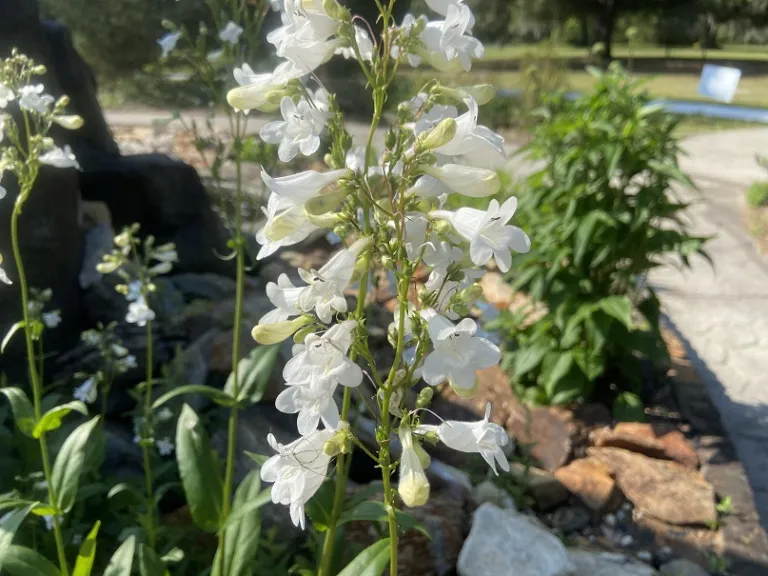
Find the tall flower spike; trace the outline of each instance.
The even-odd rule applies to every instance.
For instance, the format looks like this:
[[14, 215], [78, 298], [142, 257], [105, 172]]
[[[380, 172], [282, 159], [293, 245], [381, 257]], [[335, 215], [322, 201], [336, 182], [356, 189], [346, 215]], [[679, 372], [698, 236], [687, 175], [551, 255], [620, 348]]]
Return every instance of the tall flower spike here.
[[490, 422], [491, 405], [489, 402], [486, 406], [485, 416], [483, 420], [476, 422], [446, 421], [439, 426], [425, 425], [418, 426], [415, 431], [424, 434], [434, 431], [445, 445], [455, 450], [468, 453], [479, 453], [497, 476], [496, 463], [505, 471], [510, 471], [510, 465], [502, 449], [509, 441], [509, 436], [500, 425]]
[[323, 445], [334, 436], [335, 430], [325, 429], [311, 433], [287, 445], [279, 444], [272, 434], [268, 434], [268, 443], [276, 453], [262, 467], [260, 473], [261, 479], [266, 482], [274, 483], [271, 493], [273, 503], [290, 506], [290, 513], [293, 524], [305, 530], [305, 521], [304, 506], [323, 484], [331, 458], [324, 453]]

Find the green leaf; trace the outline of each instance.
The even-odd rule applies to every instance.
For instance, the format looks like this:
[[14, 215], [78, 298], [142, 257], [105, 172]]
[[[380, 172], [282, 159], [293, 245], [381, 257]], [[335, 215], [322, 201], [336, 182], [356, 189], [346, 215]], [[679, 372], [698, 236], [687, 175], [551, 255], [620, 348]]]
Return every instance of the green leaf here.
[[130, 484], [124, 482], [117, 484], [110, 489], [107, 494], [107, 498], [111, 499], [122, 493], [127, 492], [133, 496], [140, 498], [143, 498], [144, 496], [138, 489]]
[[[253, 564], [259, 548], [259, 541], [261, 526], [261, 519], [257, 509], [269, 500], [270, 491], [261, 492], [260, 470], [252, 470], [244, 479], [236, 492], [232, 507], [232, 516], [239, 515], [232, 522], [229, 518], [225, 529], [224, 550], [220, 546], [215, 555], [212, 576], [251, 576], [253, 569]], [[258, 507], [249, 507], [249, 502], [258, 502]]]
[[153, 549], [143, 543], [139, 544], [139, 572], [141, 576], [168, 576], [169, 573], [164, 564]]
[[605, 371], [605, 359], [601, 354], [585, 349], [577, 349], [572, 351], [572, 354], [575, 362], [588, 381], [593, 381]]
[[34, 550], [25, 547], [14, 545], [10, 545], [4, 553], [3, 573], [9, 576], [61, 576], [59, 569], [54, 566], [51, 562]]
[[550, 370], [544, 375], [543, 387], [549, 398], [551, 398], [555, 395], [558, 383], [567, 375], [573, 363], [573, 355], [569, 352], [560, 354]]
[[81, 545], [78, 554], [72, 576], [90, 576], [94, 561], [97, 543], [96, 540], [98, 532], [100, 528], [101, 522], [97, 521], [88, 535]]
[[259, 466], [263, 466], [270, 457], [268, 456], [258, 454], [247, 451], [243, 452]]
[[222, 529], [224, 529], [235, 523], [240, 521], [243, 517], [252, 513], [271, 501], [271, 487], [268, 487], [257, 496], [250, 500], [235, 510], [233, 509], [223, 526]]
[[594, 240], [593, 233], [596, 226], [601, 221], [610, 226], [614, 226], [615, 224], [612, 218], [605, 212], [601, 210], [594, 210], [585, 216], [579, 225], [575, 235], [575, 242], [574, 263], [578, 265], [583, 258], [590, 243]]
[[198, 416], [190, 406], [186, 404], [183, 407], [177, 423], [176, 452], [179, 472], [192, 516], [195, 522], [201, 529], [211, 532], [217, 531], [220, 526], [222, 507], [222, 496], [223, 484], [208, 436]]
[[25, 392], [19, 388], [11, 387], [13, 388], [4, 388], [0, 389], [0, 394], [3, 394], [9, 401], [13, 413], [16, 426], [25, 435], [31, 437], [35, 426], [34, 410]]
[[613, 404], [613, 415], [615, 419], [619, 421], [638, 422], [643, 422], [645, 418], [643, 402], [636, 394], [629, 392], [623, 392], [616, 397]]
[[349, 564], [337, 575], [339, 576], [380, 576], [389, 564], [390, 556], [390, 538], [385, 538], [375, 543], [364, 550]]
[[514, 378], [519, 379], [539, 365], [547, 352], [549, 348], [546, 344], [539, 342], [532, 346], [518, 350], [515, 354], [515, 360], [513, 374]]
[[235, 404], [235, 399], [227, 393], [217, 388], [204, 385], [185, 385], [174, 389], [159, 397], [152, 405], [152, 409], [155, 410], [172, 399], [187, 394], [199, 394], [208, 398], [221, 406], [230, 407]]
[[630, 300], [627, 296], [610, 296], [600, 300], [597, 304], [597, 307], [610, 316], [621, 322], [628, 330], [632, 330], [632, 308]]
[[26, 517], [34, 507], [34, 503], [24, 508], [19, 508], [5, 515], [0, 523], [0, 569], [2, 569], [5, 557], [10, 549], [12, 541], [16, 532]]
[[88, 441], [91, 434], [98, 423], [100, 417], [96, 417], [91, 420], [80, 425], [69, 435], [59, 450], [52, 470], [52, 485], [57, 495], [57, 507], [62, 514], [68, 513], [74, 503], [84, 462], [88, 451]]
[[[270, 346], [260, 346], [252, 350], [247, 357], [243, 358], [238, 364], [237, 370], [238, 382], [237, 401], [255, 403], [261, 400], [275, 365], [279, 351], [280, 345], [272, 345]], [[231, 396], [235, 396], [235, 375], [233, 371], [229, 376], [223, 390]]]
[[132, 571], [134, 557], [136, 544], [136, 537], [132, 535], [125, 540], [116, 551], [110, 560], [102, 576], [130, 576]]
[[2, 341], [0, 345], [0, 353], [4, 353], [7, 346], [13, 336], [17, 331], [25, 326], [25, 321], [19, 321], [14, 324], [9, 330], [6, 334]]
[[39, 438], [42, 434], [59, 428], [62, 423], [62, 419], [74, 410], [84, 415], [88, 416], [88, 411], [86, 405], [80, 401], [72, 401], [65, 404], [55, 407], [43, 414], [37, 423], [32, 433], [34, 438]]
[[173, 548], [164, 555], [162, 556], [161, 560], [166, 564], [175, 564], [181, 562], [184, 558], [184, 552], [179, 548]]
[[[366, 521], [371, 521], [388, 522], [387, 510], [383, 502], [373, 501], [364, 501], [349, 510], [343, 512], [340, 517], [339, 524], [343, 524], [348, 522], [361, 520]], [[396, 510], [396, 518], [398, 526], [405, 530], [415, 530], [421, 533], [428, 538], [432, 538], [422, 524], [409, 514], [403, 511]]]
[[324, 482], [312, 498], [305, 504], [305, 512], [312, 522], [315, 529], [319, 532], [325, 532], [331, 520], [334, 496], [335, 488], [335, 483], [332, 479]]

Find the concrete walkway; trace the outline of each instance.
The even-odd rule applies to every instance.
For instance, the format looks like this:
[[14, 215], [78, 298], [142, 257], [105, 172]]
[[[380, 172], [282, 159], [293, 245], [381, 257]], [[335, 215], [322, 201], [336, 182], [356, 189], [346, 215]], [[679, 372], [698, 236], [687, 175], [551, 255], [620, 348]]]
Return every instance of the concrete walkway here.
[[687, 139], [684, 147], [689, 156], [681, 160], [683, 169], [692, 176], [700, 190], [681, 190], [681, 196], [694, 204], [688, 212], [693, 232], [714, 236], [706, 248], [714, 263], [714, 267], [699, 257], [692, 260], [692, 269], [681, 272], [671, 265], [658, 269], [651, 275], [651, 283], [658, 288], [665, 312], [671, 323], [686, 342], [691, 356], [705, 380], [710, 393], [749, 477], [763, 526], [768, 528], [768, 260], [757, 252], [743, 222], [745, 191], [752, 182], [768, 177], [755, 161], [755, 153], [768, 154], [768, 129], [761, 128], [699, 135]]
[[[689, 355], [707, 382], [708, 389], [749, 476], [763, 525], [768, 530], [768, 259], [757, 253], [743, 223], [744, 194], [750, 183], [768, 176], [756, 163], [755, 154], [768, 154], [768, 127], [697, 135], [687, 139], [683, 145], [687, 156], [681, 160], [683, 169], [694, 178], [699, 190], [680, 190], [681, 196], [693, 204], [688, 213], [694, 233], [714, 236], [707, 249], [715, 264], [713, 269], [704, 259], [693, 258], [691, 269], [682, 272], [672, 265], [654, 270], [650, 282], [658, 288], [666, 316], [687, 345]], [[162, 116], [155, 111], [106, 111], [109, 125], [146, 126]], [[517, 178], [532, 170], [532, 165], [521, 158], [513, 158], [508, 166]], [[369, 127], [352, 122], [348, 128], [356, 143], [364, 142]], [[270, 118], [254, 114], [249, 117], [249, 130], [255, 132]], [[225, 119], [217, 119], [216, 125], [226, 128]], [[377, 141], [383, 140], [383, 129], [377, 135]]]

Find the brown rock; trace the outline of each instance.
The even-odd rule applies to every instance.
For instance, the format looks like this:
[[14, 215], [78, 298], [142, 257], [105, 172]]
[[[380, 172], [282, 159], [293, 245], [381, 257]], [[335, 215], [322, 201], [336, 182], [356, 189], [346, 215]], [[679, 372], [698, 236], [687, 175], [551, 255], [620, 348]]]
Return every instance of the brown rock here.
[[533, 467], [526, 468], [525, 466], [518, 462], [510, 464], [510, 473], [517, 481], [526, 486], [535, 501], [539, 509], [545, 511], [554, 508], [568, 500], [569, 493], [565, 486], [552, 474], [545, 470]]
[[510, 285], [505, 282], [502, 274], [495, 272], [487, 272], [480, 281], [480, 284], [483, 289], [483, 294], [486, 301], [491, 304], [502, 310], [508, 309], [511, 305], [515, 297], [515, 292]]
[[714, 488], [701, 475], [673, 462], [659, 460], [618, 448], [606, 448], [589, 448], [588, 454], [606, 465], [614, 476], [620, 489], [638, 510], [671, 524], [680, 525], [706, 525], [715, 522], [717, 518], [714, 499]]
[[696, 469], [700, 461], [694, 448], [679, 430], [667, 427], [655, 427], [651, 424], [641, 423], [619, 423], [613, 429], [603, 428], [595, 431], [591, 436], [592, 443], [598, 447], [616, 447], [643, 454], [650, 457], [673, 460], [691, 469]]
[[621, 502], [621, 494], [610, 474], [610, 469], [593, 457], [572, 461], [570, 464], [555, 471], [554, 475], [569, 491], [580, 499], [591, 509], [602, 513], [615, 510]]

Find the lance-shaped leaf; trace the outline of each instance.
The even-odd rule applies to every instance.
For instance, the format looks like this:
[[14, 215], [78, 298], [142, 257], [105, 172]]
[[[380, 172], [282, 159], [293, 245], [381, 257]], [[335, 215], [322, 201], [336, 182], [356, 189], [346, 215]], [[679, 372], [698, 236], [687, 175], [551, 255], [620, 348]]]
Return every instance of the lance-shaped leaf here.
[[74, 503], [84, 462], [88, 451], [88, 442], [91, 434], [99, 421], [99, 416], [80, 425], [70, 434], [61, 447], [55, 461], [52, 473], [52, 486], [57, 497], [57, 506], [60, 513], [64, 514], [68, 512]]

